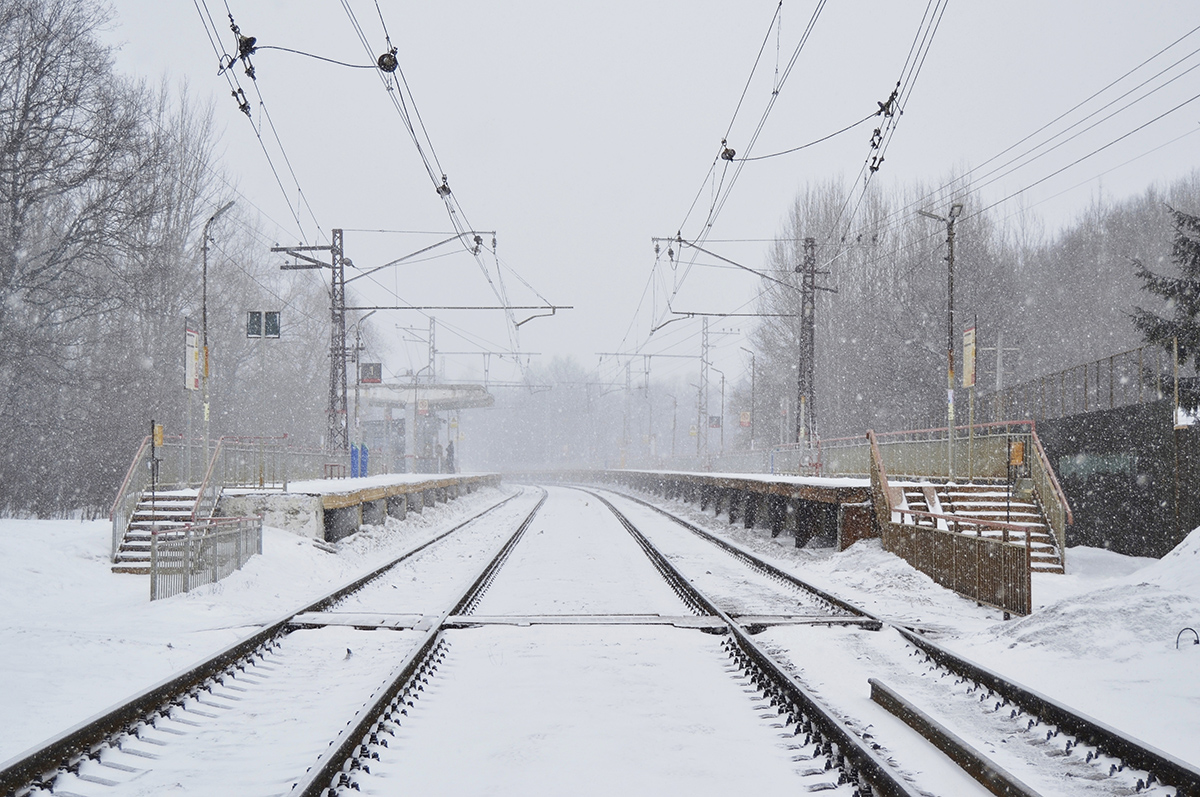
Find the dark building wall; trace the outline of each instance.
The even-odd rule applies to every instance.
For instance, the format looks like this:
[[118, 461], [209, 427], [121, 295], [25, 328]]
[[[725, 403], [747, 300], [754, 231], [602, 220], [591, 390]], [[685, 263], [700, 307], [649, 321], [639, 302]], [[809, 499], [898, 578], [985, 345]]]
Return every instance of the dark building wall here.
[[1200, 524], [1200, 480], [1200, 433], [1193, 427], [1174, 431], [1171, 401], [1162, 401], [1038, 422], [1038, 433], [1072, 508], [1075, 523], [1068, 529], [1067, 544], [1107, 548], [1123, 554], [1160, 557], [1170, 551], [1192, 528]]

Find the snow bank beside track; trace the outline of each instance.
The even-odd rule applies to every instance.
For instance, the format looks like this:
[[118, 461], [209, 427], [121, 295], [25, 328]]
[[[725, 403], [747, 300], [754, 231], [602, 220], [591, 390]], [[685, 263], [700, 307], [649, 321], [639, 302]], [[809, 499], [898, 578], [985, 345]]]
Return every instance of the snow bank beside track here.
[[369, 526], [341, 542], [336, 556], [287, 531], [264, 527], [263, 555], [252, 557], [243, 569], [218, 582], [163, 600], [150, 602], [147, 577], [110, 572], [111, 527], [107, 521], [35, 520], [0, 519], [0, 559], [5, 565], [0, 584], [0, 746], [0, 761], [5, 761], [67, 727], [85, 719], [251, 633], [260, 627], [499, 501], [508, 492], [489, 488], [383, 526]]

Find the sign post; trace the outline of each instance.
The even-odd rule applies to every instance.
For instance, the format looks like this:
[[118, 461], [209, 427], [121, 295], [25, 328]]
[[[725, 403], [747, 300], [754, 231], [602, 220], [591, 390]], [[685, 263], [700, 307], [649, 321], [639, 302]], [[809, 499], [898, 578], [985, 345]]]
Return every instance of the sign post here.
[[963, 342], [963, 386], [969, 389], [968, 452], [968, 482], [973, 481], [973, 459], [974, 409], [976, 366], [976, 325], [964, 331]]
[[185, 317], [184, 387], [187, 392], [186, 438], [185, 443], [187, 477], [188, 483], [192, 483], [193, 472], [192, 451], [194, 443], [192, 425], [194, 397], [200, 388], [200, 360], [201, 340], [199, 326], [192, 319]]

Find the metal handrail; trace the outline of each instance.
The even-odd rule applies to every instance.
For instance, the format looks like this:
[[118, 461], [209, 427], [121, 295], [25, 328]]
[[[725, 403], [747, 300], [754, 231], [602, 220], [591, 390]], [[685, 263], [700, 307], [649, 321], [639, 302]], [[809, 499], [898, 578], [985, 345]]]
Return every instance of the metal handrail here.
[[1073, 524], [1073, 515], [1068, 502], [1035, 430], [1031, 428], [1030, 436], [1034, 455], [1030, 460], [1030, 474], [1047, 519], [1058, 546], [1060, 560], [1065, 566], [1066, 526]]
[[[165, 533], [153, 532], [151, 538], [150, 573], [150, 597], [152, 601], [188, 591], [202, 584], [215, 582], [241, 568], [250, 557], [262, 553], [262, 518], [257, 516], [208, 519]], [[232, 556], [228, 548], [228, 543], [233, 540]]]
[[1173, 377], [1173, 359], [1168, 351], [1159, 345], [1147, 344], [1031, 379], [999, 390], [982, 393], [978, 398], [980, 415], [1000, 418], [1017, 415], [1044, 420], [1063, 417], [1075, 413], [1138, 405], [1167, 398], [1169, 393], [1168, 385]]
[[214, 483], [214, 475], [217, 462], [221, 454], [226, 438], [222, 437], [218, 441], [208, 464], [205, 474], [197, 491], [197, 496], [192, 508], [191, 519], [193, 523], [208, 519], [216, 509], [220, 494], [224, 487], [223, 479], [220, 483]]
[[882, 511], [878, 505], [876, 509], [877, 518], [881, 526], [885, 523], [890, 521], [892, 513], [890, 487], [886, 471], [878, 445], [876, 433], [872, 430], [868, 430], [866, 437], [871, 452], [870, 469], [873, 486], [878, 479], [878, 487], [877, 494], [882, 502]]
[[[1028, 547], [1029, 539], [1028, 531], [1033, 524], [1022, 524], [953, 514], [929, 512], [924, 510], [898, 509], [894, 513], [900, 514], [902, 518], [906, 515], [947, 521], [947, 526], [970, 526], [981, 530], [992, 529], [1001, 531], [1003, 542], [1018, 545], [1009, 539], [1007, 534], [1011, 531], [1019, 531], [1025, 535], [1025, 543], [1019, 547]], [[936, 525], [928, 530], [949, 531], [955, 533], [968, 533], [955, 528], [942, 529]]]
[[145, 436], [118, 491], [110, 512], [110, 521], [112, 528], [112, 536], [110, 558], [115, 561], [117, 552], [136, 507], [136, 501], [130, 502], [128, 497], [133, 494], [140, 495], [149, 477], [147, 469], [143, 467], [150, 450], [151, 436]]

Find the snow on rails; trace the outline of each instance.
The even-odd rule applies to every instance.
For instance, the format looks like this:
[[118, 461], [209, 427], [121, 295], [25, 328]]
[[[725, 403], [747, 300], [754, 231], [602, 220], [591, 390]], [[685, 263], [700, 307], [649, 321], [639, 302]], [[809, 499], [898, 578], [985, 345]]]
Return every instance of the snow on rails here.
[[611, 491], [555, 487], [508, 499], [192, 668], [2, 766], [0, 788], [3, 794], [147, 794], [171, 784], [184, 793], [330, 795], [350, 793], [611, 793], [617, 789], [692, 793], [828, 791], [842, 795], [995, 794], [1200, 794], [1200, 771], [945, 650], [913, 628], [891, 624], [650, 503]]

